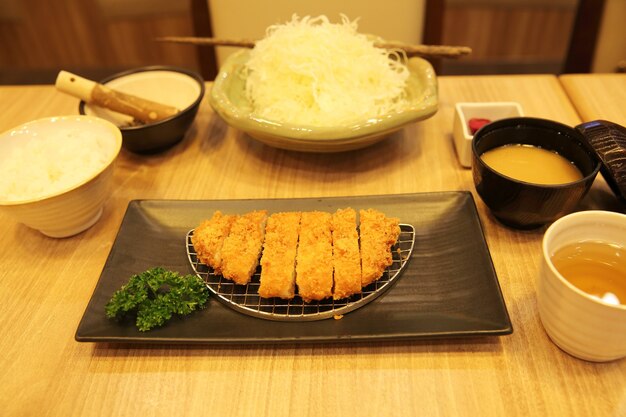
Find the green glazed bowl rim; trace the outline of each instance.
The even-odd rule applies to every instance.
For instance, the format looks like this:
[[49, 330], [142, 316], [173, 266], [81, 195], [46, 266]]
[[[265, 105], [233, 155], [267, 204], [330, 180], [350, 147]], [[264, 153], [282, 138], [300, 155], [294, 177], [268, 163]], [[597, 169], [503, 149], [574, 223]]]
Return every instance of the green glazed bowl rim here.
[[350, 125], [326, 127], [280, 123], [253, 117], [251, 104], [245, 95], [245, 86], [246, 78], [244, 67], [250, 55], [250, 50], [241, 50], [229, 56], [222, 66], [211, 89], [210, 102], [213, 109], [230, 125], [254, 136], [274, 137], [278, 140], [288, 141], [297, 146], [310, 144], [314, 146], [321, 146], [325, 143], [330, 145], [341, 142], [358, 143], [360, 138], [365, 139], [374, 135], [378, 136], [396, 131], [408, 124], [430, 117], [436, 113], [438, 106], [438, 88], [436, 74], [431, 64], [422, 58], [414, 57], [408, 60], [410, 74], [407, 89], [409, 104], [405, 109], [379, 117], [364, 117], [363, 120]]

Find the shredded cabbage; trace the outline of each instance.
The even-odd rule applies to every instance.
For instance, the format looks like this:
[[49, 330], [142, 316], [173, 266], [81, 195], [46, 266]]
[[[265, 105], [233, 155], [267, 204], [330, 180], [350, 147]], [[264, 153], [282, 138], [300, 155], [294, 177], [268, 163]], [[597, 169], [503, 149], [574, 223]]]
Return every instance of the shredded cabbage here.
[[326, 126], [349, 125], [359, 120], [375, 118], [404, 107], [406, 101], [405, 88], [409, 73], [406, 63], [406, 56], [403, 52], [375, 47], [373, 39], [357, 32], [357, 21], [350, 21], [345, 15], [341, 16], [342, 23], [332, 24], [325, 15], [312, 18], [308, 16], [301, 19], [295, 15], [285, 24], [269, 26], [265, 37], [255, 44], [246, 67], [246, 95], [252, 105], [254, 117], [281, 123], [315, 126]]

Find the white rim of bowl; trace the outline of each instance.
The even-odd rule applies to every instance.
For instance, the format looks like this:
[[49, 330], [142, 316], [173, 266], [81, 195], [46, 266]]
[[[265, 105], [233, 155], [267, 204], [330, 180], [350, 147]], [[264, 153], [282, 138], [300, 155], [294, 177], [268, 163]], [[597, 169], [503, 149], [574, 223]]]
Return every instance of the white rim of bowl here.
[[40, 197], [22, 200], [8, 200], [0, 199], [0, 206], [14, 206], [36, 202], [55, 197], [77, 188], [83, 185], [99, 175], [112, 164], [119, 154], [122, 144], [122, 135], [120, 129], [112, 123], [108, 121], [95, 116], [83, 115], [68, 115], [64, 116], [56, 116], [40, 118], [16, 126], [0, 133], [1, 137], [12, 131], [38, 123], [47, 122], [71, 120], [82, 120], [94, 123], [98, 123], [104, 126], [114, 134], [115, 144], [115, 148], [109, 159], [101, 169], [79, 182], [52, 193]]

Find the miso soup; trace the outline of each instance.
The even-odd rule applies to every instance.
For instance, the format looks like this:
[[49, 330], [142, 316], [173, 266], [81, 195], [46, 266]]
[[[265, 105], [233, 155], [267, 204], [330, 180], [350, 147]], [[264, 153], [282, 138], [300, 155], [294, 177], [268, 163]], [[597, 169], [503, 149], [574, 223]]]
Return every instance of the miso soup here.
[[583, 178], [582, 173], [572, 162], [555, 152], [530, 145], [513, 144], [498, 147], [485, 152], [481, 155], [481, 159], [491, 168], [506, 176], [522, 181], [544, 185], [563, 184], [574, 182]]

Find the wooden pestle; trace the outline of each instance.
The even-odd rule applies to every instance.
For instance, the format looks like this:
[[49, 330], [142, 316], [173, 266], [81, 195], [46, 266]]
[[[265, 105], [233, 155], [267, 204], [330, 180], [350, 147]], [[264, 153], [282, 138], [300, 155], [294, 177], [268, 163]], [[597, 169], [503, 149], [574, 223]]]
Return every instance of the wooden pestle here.
[[179, 110], [174, 107], [158, 103], [118, 91], [114, 90], [94, 81], [86, 79], [66, 71], [60, 71], [57, 77], [55, 84], [56, 88], [60, 91], [81, 99], [87, 103], [103, 107], [124, 114], [128, 115], [141, 122], [148, 123], [162, 120], [176, 114]]

